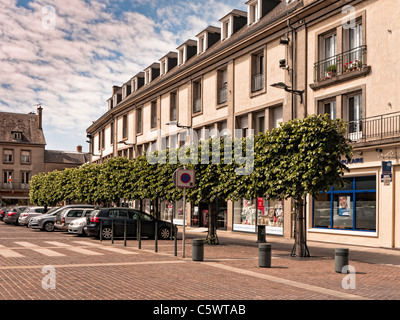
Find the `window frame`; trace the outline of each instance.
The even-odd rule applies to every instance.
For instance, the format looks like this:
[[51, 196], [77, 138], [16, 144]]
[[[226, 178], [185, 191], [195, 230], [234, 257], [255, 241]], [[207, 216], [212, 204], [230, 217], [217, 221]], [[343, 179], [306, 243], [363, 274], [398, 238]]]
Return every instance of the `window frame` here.
[[[15, 156], [14, 158], [15, 154], [15, 150], [14, 149], [10, 149], [7, 148], [3, 149], [3, 164], [14, 164], [15, 160], [14, 162]], [[11, 159], [7, 160], [6, 159], [6, 155], [7, 157], [11, 156]], [[11, 152], [11, 154], [6, 154], [7, 151]]]
[[[202, 78], [197, 78], [192, 81], [192, 113], [193, 115], [197, 115], [202, 114], [203, 110], [203, 104], [202, 106], [203, 98], [203, 83]], [[196, 101], [200, 101], [200, 110], [196, 111], [195, 110], [195, 105]], [[197, 94], [194, 93], [198, 92], [197, 93]]]
[[[316, 198], [312, 197], [312, 229], [321, 229], [334, 231], [353, 232], [357, 232], [376, 233], [378, 224], [378, 185], [379, 181], [376, 174], [371, 173], [371, 174], [360, 175], [354, 176], [345, 176], [344, 178], [345, 180], [350, 179], [352, 180], [351, 189], [347, 189], [335, 190], [332, 185], [328, 192], [320, 192], [320, 196], [326, 194], [330, 200], [330, 225], [327, 227], [319, 226], [315, 226], [315, 199]], [[357, 222], [357, 211], [356, 196], [362, 194], [370, 194], [375, 192], [375, 229], [371, 230], [359, 229], [356, 228]], [[335, 212], [334, 209], [335, 195], [340, 196], [347, 195], [351, 197], [352, 201], [352, 210], [351, 214], [352, 218], [352, 228], [343, 228], [334, 226], [334, 216]], [[375, 189], [356, 189], [356, 178], [375, 178]]]

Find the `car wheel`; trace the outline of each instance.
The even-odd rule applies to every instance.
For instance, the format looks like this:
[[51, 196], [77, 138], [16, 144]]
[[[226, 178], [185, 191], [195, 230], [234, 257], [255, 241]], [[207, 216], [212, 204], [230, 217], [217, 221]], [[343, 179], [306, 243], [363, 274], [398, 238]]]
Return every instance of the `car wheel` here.
[[46, 222], [44, 226], [43, 225], [43, 230], [49, 232], [53, 232], [54, 230], [54, 222], [53, 222], [49, 221], [51, 222]]
[[166, 227], [161, 227], [159, 231], [159, 235], [158, 235], [160, 239], [165, 240], [169, 239], [170, 237], [170, 228]]
[[102, 230], [102, 239], [106, 240], [110, 240], [112, 237], [112, 228], [108, 227], [104, 227]]

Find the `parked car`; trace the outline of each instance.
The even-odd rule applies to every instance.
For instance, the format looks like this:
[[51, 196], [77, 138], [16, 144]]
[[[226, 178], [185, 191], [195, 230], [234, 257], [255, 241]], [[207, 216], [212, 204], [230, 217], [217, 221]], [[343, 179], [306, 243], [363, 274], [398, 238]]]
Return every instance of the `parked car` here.
[[1, 208], [0, 209], [0, 221], [3, 221], [4, 215], [5, 217], [5, 212], [10, 208], [6, 207], [3, 207]]
[[95, 208], [65, 208], [64, 210], [60, 211], [58, 211], [56, 215], [56, 219], [55, 228], [63, 230], [68, 230], [68, 227], [70, 223], [74, 220], [78, 218], [89, 216], [90, 214], [94, 209]]
[[[19, 225], [23, 226], [27, 226], [29, 221], [29, 219], [34, 217], [39, 216], [48, 212], [49, 211], [46, 211], [45, 207], [28, 207], [25, 211], [20, 214], [18, 221]], [[47, 210], [51, 210], [51, 208], [47, 208]]]
[[[145, 237], [154, 238], [155, 236], [155, 223], [157, 222], [158, 234], [158, 238], [163, 239], [169, 239], [171, 234], [171, 223], [157, 219], [143, 212], [137, 210], [125, 208], [101, 208], [92, 212], [84, 229], [87, 235], [91, 236], [100, 237], [100, 221], [101, 223], [101, 231], [102, 239], [108, 240], [112, 238], [112, 229], [114, 228], [114, 237], [124, 236], [124, 225], [126, 220], [127, 236], [137, 236], [137, 222], [141, 220], [141, 236]], [[114, 221], [114, 226], [112, 224]]]
[[80, 218], [74, 219], [68, 226], [68, 232], [74, 234], [80, 235], [81, 236], [85, 236], [86, 234], [84, 228], [87, 224], [88, 220], [87, 218], [90, 217], [90, 216], [93, 211], [86, 210], [84, 218], [83, 216]]
[[20, 206], [16, 207], [13, 207], [6, 211], [3, 220], [6, 224], [11, 224], [18, 225], [18, 219], [21, 213], [27, 209], [29, 207], [25, 206]]
[[39, 229], [43, 231], [52, 232], [54, 231], [55, 227], [56, 216], [58, 212], [63, 210], [68, 207], [69, 208], [95, 208], [95, 206], [89, 205], [69, 205], [67, 206], [59, 207], [51, 209], [47, 214], [40, 216], [31, 218], [29, 221], [28, 226], [29, 227], [33, 229]]

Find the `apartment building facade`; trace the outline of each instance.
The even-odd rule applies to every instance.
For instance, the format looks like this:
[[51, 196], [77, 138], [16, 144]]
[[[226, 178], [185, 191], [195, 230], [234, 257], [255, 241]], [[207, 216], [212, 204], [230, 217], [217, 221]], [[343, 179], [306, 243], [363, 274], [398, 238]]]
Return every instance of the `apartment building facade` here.
[[[277, 127], [279, 123], [313, 114], [328, 113], [333, 118], [342, 118], [349, 123], [348, 137], [354, 145], [355, 151], [350, 173], [345, 176], [353, 184], [349, 190], [334, 190], [307, 201], [307, 237], [314, 240], [364, 244], [373, 246], [400, 247], [400, 206], [395, 202], [399, 186], [395, 182], [399, 174], [397, 154], [400, 132], [400, 95], [394, 90], [398, 82], [395, 71], [399, 68], [393, 58], [382, 59], [379, 54], [383, 48], [389, 51], [398, 41], [397, 22], [387, 18], [400, 7], [395, 0], [302, 0], [251, 0], [246, 2], [248, 11], [233, 10], [221, 18], [219, 27], [210, 26], [141, 72], [120, 87], [113, 87], [113, 95], [108, 101], [108, 111], [87, 129], [93, 162], [100, 163], [114, 157], [134, 158], [152, 148], [181, 146], [188, 138], [187, 126], [201, 139], [239, 130], [242, 136], [248, 135], [253, 129], [255, 134]], [[233, 202], [220, 199], [215, 203], [219, 228], [236, 231], [256, 233], [258, 224], [266, 225], [267, 234], [288, 237], [293, 237], [293, 226], [291, 201], [275, 201], [259, 198]], [[188, 204], [186, 220], [190, 226], [207, 226], [207, 205]], [[172, 217], [177, 225], [183, 221], [183, 202], [167, 203], [160, 198], [161, 218]], [[350, 208], [347, 213], [338, 215], [340, 202], [348, 201]], [[390, 166], [392, 172], [381, 181], [382, 168]], [[142, 204], [147, 211], [151, 210], [149, 201]]]
[[0, 112], [0, 153], [2, 157], [0, 161], [0, 171], [2, 175], [0, 183], [0, 205], [29, 204], [29, 184], [32, 177], [41, 172], [46, 172], [79, 166], [89, 161], [88, 154], [82, 152], [82, 148], [78, 147], [76, 152], [67, 152], [55, 150], [46, 150], [46, 141], [42, 125], [43, 117], [43, 111], [42, 107], [38, 107], [37, 114], [33, 113], [25, 114], [16, 113]]

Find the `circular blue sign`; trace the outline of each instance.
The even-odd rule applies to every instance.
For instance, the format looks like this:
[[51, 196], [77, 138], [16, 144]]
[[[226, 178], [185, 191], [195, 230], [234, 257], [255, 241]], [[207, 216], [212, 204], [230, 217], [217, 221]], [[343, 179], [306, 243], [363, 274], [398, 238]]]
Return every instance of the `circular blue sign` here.
[[186, 184], [190, 182], [191, 180], [191, 176], [188, 174], [186, 173], [181, 176], [181, 181]]

